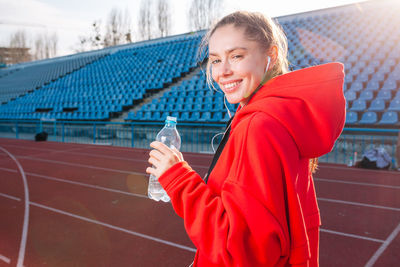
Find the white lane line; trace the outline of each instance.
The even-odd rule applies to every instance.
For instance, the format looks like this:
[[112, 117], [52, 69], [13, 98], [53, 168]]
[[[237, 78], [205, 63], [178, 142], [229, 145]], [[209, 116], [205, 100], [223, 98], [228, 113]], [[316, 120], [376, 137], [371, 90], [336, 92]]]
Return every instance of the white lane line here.
[[142, 174], [142, 173], [131, 171], [127, 171], [116, 169], [106, 168], [89, 165], [74, 163], [68, 163], [70, 162], [51, 160], [34, 158], [25, 156], [21, 156], [17, 158], [19, 158], [45, 162], [59, 164], [71, 166], [88, 168], [91, 169], [114, 172], [128, 174]]
[[28, 175], [49, 180], [55, 181], [72, 184], [90, 188], [117, 193], [131, 196], [144, 198], [148, 198], [148, 196], [140, 194], [133, 193], [115, 189], [112, 189], [96, 185], [94, 185], [78, 182], [53, 177], [49, 176], [41, 175], [37, 174], [27, 173]]
[[[126, 233], [146, 239], [174, 247], [193, 252], [196, 252], [196, 249], [165, 240], [148, 235], [139, 233], [137, 232], [126, 229], [116, 226], [95, 220], [74, 214], [64, 211], [50, 207], [40, 204], [34, 202], [30, 202], [30, 205], [38, 207], [47, 210], [60, 214], [66, 215], [77, 219], [89, 222], [96, 224], [115, 230]], [[0, 196], [15, 200], [20, 201], [20, 199], [4, 194], [0, 194]]]
[[[131, 196], [144, 198], [148, 198], [148, 196], [146, 195], [138, 194], [124, 191], [116, 189], [109, 188], [96, 185], [88, 184], [80, 182], [73, 181], [65, 179], [49, 176], [32, 173], [26, 172], [27, 175], [54, 181], [72, 184], [90, 188], [106, 191], [116, 193], [127, 195]], [[2, 170], [10, 172], [16, 172], [15, 170], [6, 168], [0, 167], [0, 170]]]
[[1, 260], [7, 263], [8, 264], [10, 264], [11, 260], [8, 258], [0, 254], [0, 260]]
[[[164, 240], [147, 235], [139, 233], [119, 227], [109, 224], [77, 215], [67, 212], [63, 211], [33, 202], [30, 202], [31, 205], [58, 213], [62, 214], [82, 220], [93, 223], [101, 225], [109, 228], [140, 237], [169, 245], [187, 250], [189, 251], [196, 252], [196, 250], [192, 248], [174, 243], [169, 241]], [[380, 243], [384, 243], [384, 240], [376, 239], [353, 234], [345, 233], [321, 228], [320, 231], [336, 235], [344, 236], [353, 238], [358, 239], [366, 240]], [[4, 194], [0, 194], [0, 196], [4, 196], [11, 199], [18, 199], [14, 197], [12, 198], [9, 196]]]
[[108, 228], [126, 233], [146, 239], [174, 247], [193, 252], [196, 252], [196, 249], [186, 246], [182, 245], [172, 242], [168, 241], [148, 235], [129, 230], [109, 224], [81, 216], [77, 215], [57, 209], [53, 208], [43, 205], [37, 203], [31, 202], [31, 205], [57, 213], [65, 215], [85, 221], [100, 225]]
[[[58, 154], [64, 153], [71, 154], [83, 155], [92, 157], [103, 158], [120, 160], [132, 162], [142, 162], [148, 164], [148, 163], [147, 159], [139, 159], [123, 157], [112, 156], [104, 155], [100, 155], [91, 153], [79, 152], [74, 152], [83, 149], [81, 148], [76, 148], [74, 149], [61, 151], [52, 149], [46, 149], [28, 148], [32, 150], [53, 151]], [[196, 168], [207, 168], [208, 170], [208, 166], [200, 165], [196, 165], [192, 164], [191, 167]], [[49, 155], [47, 154], [37, 154], [33, 155], [30, 155], [29, 157], [45, 155]], [[6, 145], [9, 146], [21, 148], [19, 146], [11, 145]], [[28, 157], [26, 156], [16, 156], [19, 157]]]
[[2, 193], [0, 193], [0, 197], [1, 195], [2, 197], [18, 201], [21, 201], [21, 199], [13, 196]]
[[[120, 190], [94, 185], [78, 182], [73, 181], [60, 178], [27, 172], [26, 174], [40, 178], [62, 182], [66, 183], [73, 184], [90, 188], [106, 191], [118, 193], [132, 196], [144, 198], [149, 198], [145, 195], [132, 193]], [[318, 201], [323, 201], [343, 204], [350, 205], [360, 206], [379, 209], [398, 211], [400, 211], [400, 208], [396, 208], [392, 207], [369, 204], [357, 202], [339, 200], [317, 197]], [[11, 172], [17, 172], [16, 170], [0, 167], [0, 170]], [[146, 175], [143, 172], [142, 175]]]
[[363, 236], [352, 234], [345, 233], [331, 230], [320, 228], [320, 232], [324, 232], [337, 235], [349, 237], [354, 238], [371, 241], [380, 243], [384, 243], [384, 240], [377, 239]]
[[395, 186], [379, 184], [370, 183], [358, 182], [353, 182], [341, 180], [337, 180], [320, 178], [314, 178], [315, 181], [329, 182], [334, 183], [338, 183], [349, 184], [366, 186], [379, 187], [394, 189], [400, 189], [400, 186]]
[[16, 163], [22, 179], [24, 188], [24, 218], [22, 231], [22, 235], [21, 239], [19, 252], [17, 264], [17, 267], [22, 267], [23, 265], [25, 254], [26, 244], [28, 231], [29, 219], [29, 196], [28, 183], [26, 178], [25, 173], [21, 165], [17, 159], [8, 151], [2, 147], [0, 147], [0, 151], [1, 150], [7, 154]]
[[378, 249], [366, 264], [365, 267], [372, 267], [390, 244], [399, 233], [400, 231], [400, 222], [395, 229]]
[[338, 200], [326, 198], [317, 197], [318, 202], [319, 201], [323, 201], [337, 203], [349, 205], [353, 205], [358, 206], [368, 207], [380, 209], [391, 210], [396, 211], [400, 211], [400, 208], [397, 208], [384, 206], [369, 204], [362, 203], [358, 202], [354, 202], [348, 201]]

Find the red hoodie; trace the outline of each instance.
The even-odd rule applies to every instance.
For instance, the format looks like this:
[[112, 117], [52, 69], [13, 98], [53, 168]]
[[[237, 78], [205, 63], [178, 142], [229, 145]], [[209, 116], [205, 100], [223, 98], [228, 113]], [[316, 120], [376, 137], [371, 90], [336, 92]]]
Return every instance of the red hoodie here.
[[331, 151], [335, 141], [339, 136], [345, 123], [345, 101], [342, 90], [344, 76], [342, 63], [330, 63], [288, 73], [271, 79], [256, 93], [245, 107], [238, 109], [232, 122], [230, 136], [206, 184], [198, 174], [185, 162], [176, 163], [158, 179], [169, 195], [176, 213], [183, 218], [187, 233], [198, 250], [195, 257], [194, 266], [236, 266], [240, 267], [273, 266], [318, 266], [318, 251], [320, 219], [312, 176], [309, 167], [309, 159], [321, 156]]

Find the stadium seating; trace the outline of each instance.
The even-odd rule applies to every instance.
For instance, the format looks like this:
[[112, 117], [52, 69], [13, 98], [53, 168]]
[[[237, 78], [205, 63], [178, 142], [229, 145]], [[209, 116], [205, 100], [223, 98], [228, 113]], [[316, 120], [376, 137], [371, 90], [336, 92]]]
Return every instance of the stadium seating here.
[[[120, 46], [51, 60], [27, 63], [0, 69], [0, 119], [28, 119], [53, 118], [59, 120], [109, 120], [115, 117], [128, 121], [163, 121], [167, 115], [174, 115], [182, 122], [221, 123], [229, 120], [222, 92], [215, 83], [216, 92], [207, 85], [205, 74], [196, 61], [197, 49], [205, 32], [190, 33]], [[352, 5], [286, 16], [277, 18], [287, 36], [289, 53], [290, 71], [328, 62], [339, 61], [344, 64], [346, 77], [343, 86], [347, 109], [346, 126], [399, 127], [400, 97], [400, 26], [400, 6], [391, 5], [386, 1], [367, 1], [356, 5]], [[238, 106], [226, 103], [233, 115]], [[152, 96], [161, 90], [160, 95]]]

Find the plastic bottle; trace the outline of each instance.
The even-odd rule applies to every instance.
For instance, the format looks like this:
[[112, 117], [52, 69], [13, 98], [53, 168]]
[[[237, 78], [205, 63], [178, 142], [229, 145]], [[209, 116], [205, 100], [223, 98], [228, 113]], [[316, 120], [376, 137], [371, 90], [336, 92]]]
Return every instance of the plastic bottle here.
[[[165, 121], [165, 125], [160, 132], [156, 135], [156, 140], [163, 143], [171, 148], [175, 147], [179, 151], [181, 144], [181, 139], [176, 127], [177, 122], [177, 118], [168, 116]], [[149, 183], [148, 188], [148, 197], [156, 201], [161, 200], [165, 202], [171, 201], [169, 197], [158, 181], [158, 180], [154, 175], [150, 175]]]

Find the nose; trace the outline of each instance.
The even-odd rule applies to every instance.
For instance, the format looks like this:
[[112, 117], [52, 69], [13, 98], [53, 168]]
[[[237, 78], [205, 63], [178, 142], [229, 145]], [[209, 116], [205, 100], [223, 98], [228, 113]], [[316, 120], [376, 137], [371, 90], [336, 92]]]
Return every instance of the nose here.
[[220, 73], [224, 76], [228, 76], [232, 74], [232, 69], [230, 64], [228, 60], [225, 60], [222, 65], [222, 73]]
[[220, 64], [212, 65], [211, 67], [211, 71], [212, 77], [214, 81], [219, 82], [219, 80], [220, 78], [229, 76], [233, 74], [233, 72], [231, 66], [229, 62], [225, 60], [224, 60], [219, 63]]

